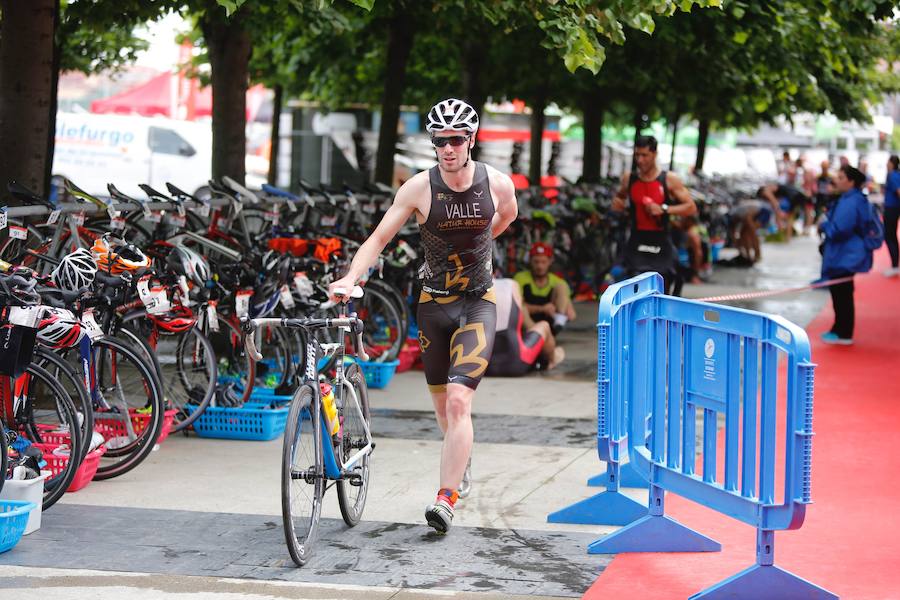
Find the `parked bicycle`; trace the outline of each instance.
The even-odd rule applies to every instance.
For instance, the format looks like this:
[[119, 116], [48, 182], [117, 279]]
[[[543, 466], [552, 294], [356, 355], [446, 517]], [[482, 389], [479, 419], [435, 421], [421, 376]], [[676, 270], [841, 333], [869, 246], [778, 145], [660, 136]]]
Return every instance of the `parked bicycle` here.
[[[262, 358], [255, 341], [260, 327], [302, 329], [309, 333], [319, 330], [337, 330], [338, 342], [321, 344], [315, 335], [306, 335], [306, 369], [302, 382], [294, 393], [284, 435], [281, 474], [282, 511], [285, 536], [290, 555], [299, 567], [309, 561], [317, 534], [324, 493], [332, 486], [336, 487], [341, 514], [347, 526], [355, 526], [361, 519], [369, 486], [370, 456], [375, 447], [370, 430], [370, 414], [365, 379], [358, 365], [352, 361], [345, 365], [347, 337], [361, 359], [367, 360], [362, 337], [365, 323], [354, 314], [332, 318], [269, 318], [249, 319], [244, 322], [245, 342], [248, 354], [258, 360]], [[362, 297], [362, 289], [357, 286], [351, 296], [356, 299]]]

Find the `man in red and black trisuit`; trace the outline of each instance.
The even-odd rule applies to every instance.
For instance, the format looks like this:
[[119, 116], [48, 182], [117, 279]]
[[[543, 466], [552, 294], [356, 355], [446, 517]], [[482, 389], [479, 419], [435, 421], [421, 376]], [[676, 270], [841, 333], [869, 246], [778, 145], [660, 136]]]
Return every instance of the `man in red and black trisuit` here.
[[635, 143], [634, 152], [635, 171], [623, 175], [620, 187], [612, 203], [612, 211], [630, 210], [630, 233], [624, 255], [624, 265], [629, 277], [648, 271], [658, 272], [664, 278], [667, 292], [671, 289], [675, 280], [677, 263], [677, 253], [671, 240], [669, 219], [670, 215], [689, 216], [696, 214], [697, 208], [686, 187], [675, 173], [659, 169], [656, 162], [657, 142], [653, 136], [639, 136]]

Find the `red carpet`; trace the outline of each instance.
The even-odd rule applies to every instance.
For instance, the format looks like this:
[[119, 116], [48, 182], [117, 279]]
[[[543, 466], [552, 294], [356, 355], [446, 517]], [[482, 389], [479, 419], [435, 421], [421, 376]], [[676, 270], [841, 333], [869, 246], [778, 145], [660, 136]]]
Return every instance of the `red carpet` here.
[[[887, 266], [887, 253], [883, 249], [876, 257], [876, 266], [870, 274], [857, 277], [855, 346], [825, 346], [818, 337], [833, 321], [831, 302], [806, 330], [811, 338], [813, 361], [817, 364], [815, 389], [812, 504], [808, 509], [802, 529], [775, 533], [775, 564], [838, 595], [853, 600], [900, 598], [900, 520], [896, 488], [900, 485], [900, 278], [885, 279], [879, 272]], [[635, 553], [618, 555], [585, 595], [586, 599], [626, 598], [683, 599], [755, 564], [755, 529], [669, 493], [666, 502], [666, 514], [722, 543], [722, 553]]]

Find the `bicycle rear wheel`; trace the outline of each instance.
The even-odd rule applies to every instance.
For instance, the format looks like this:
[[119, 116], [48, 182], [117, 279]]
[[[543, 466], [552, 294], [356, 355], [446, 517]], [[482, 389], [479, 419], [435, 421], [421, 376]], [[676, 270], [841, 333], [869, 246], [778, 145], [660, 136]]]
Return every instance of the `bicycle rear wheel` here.
[[366, 351], [372, 361], [379, 362], [393, 361], [398, 356], [404, 342], [406, 328], [399, 310], [392, 299], [382, 290], [367, 287], [364, 296], [353, 301], [353, 308], [366, 323], [363, 339]]
[[44, 511], [56, 503], [69, 487], [81, 463], [83, 439], [79, 427], [76, 405], [64, 388], [46, 369], [32, 363], [27, 370], [27, 383], [24, 406], [16, 417], [18, 431], [37, 446], [44, 454], [52, 457], [55, 473], [45, 480], [42, 507]]
[[[366, 381], [358, 365], [354, 363], [347, 367], [346, 376], [358, 403], [358, 411], [346, 383], [341, 393], [340, 404], [340, 416], [342, 424], [341, 444], [339, 448], [342, 461], [346, 461], [369, 442], [365, 431], [370, 422], [370, 415]], [[337, 481], [337, 493], [342, 516], [346, 524], [351, 527], [356, 525], [361, 519], [366, 500], [370, 474], [370, 454], [366, 454], [351, 468], [351, 473], [360, 477], [354, 481], [344, 479]]]
[[33, 361], [48, 371], [54, 379], [62, 385], [74, 402], [78, 413], [77, 418], [80, 425], [81, 436], [84, 441], [82, 445], [82, 453], [79, 462], [83, 460], [88, 451], [93, 432], [94, 418], [90, 397], [85, 387], [83, 375], [78, 372], [63, 358], [48, 348], [37, 346], [34, 351]]
[[241, 406], [248, 401], [254, 386], [256, 374], [256, 363], [246, 352], [243, 341], [243, 334], [238, 327], [223, 317], [219, 318], [219, 329], [215, 331], [208, 329], [205, 333], [212, 346], [215, 355], [217, 359], [217, 376], [219, 380], [214, 406]]
[[0, 492], [2, 490], [4, 483], [7, 478], [8, 460], [8, 453], [7, 438], [5, 426], [0, 419]]
[[283, 522], [286, 541], [291, 557], [298, 566], [303, 566], [309, 559], [316, 536], [324, 492], [324, 472], [320, 407], [320, 400], [312, 385], [307, 383], [298, 388], [293, 397], [284, 436], [282, 460], [281, 487]]

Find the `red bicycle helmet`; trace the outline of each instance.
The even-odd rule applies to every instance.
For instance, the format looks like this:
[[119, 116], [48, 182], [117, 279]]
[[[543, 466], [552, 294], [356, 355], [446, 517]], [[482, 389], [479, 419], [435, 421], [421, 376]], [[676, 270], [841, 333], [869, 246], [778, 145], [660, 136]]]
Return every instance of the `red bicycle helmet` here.
[[162, 330], [173, 333], [178, 333], [190, 330], [196, 323], [196, 318], [193, 313], [189, 308], [179, 305], [173, 307], [170, 311], [160, 314], [147, 314], [147, 317]]

